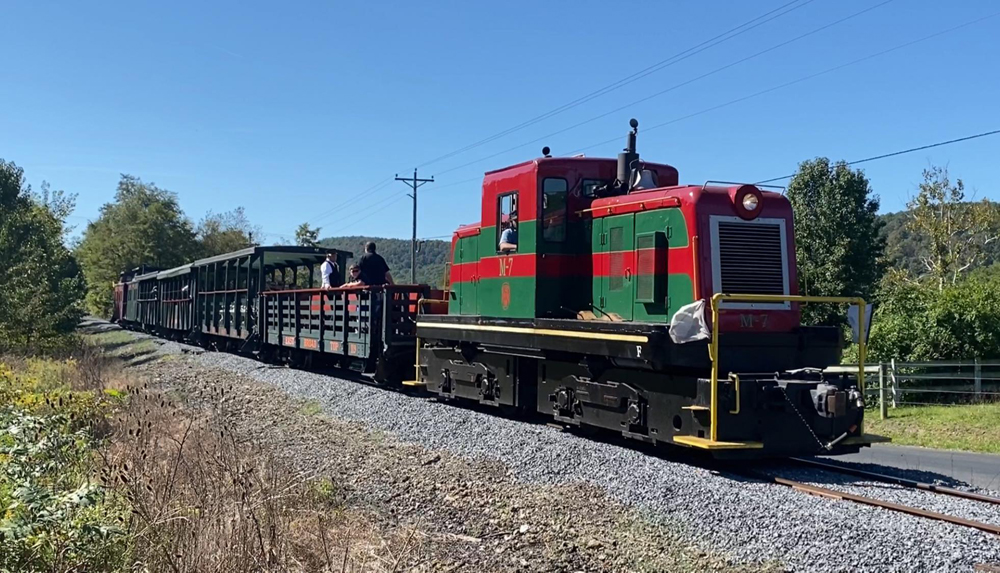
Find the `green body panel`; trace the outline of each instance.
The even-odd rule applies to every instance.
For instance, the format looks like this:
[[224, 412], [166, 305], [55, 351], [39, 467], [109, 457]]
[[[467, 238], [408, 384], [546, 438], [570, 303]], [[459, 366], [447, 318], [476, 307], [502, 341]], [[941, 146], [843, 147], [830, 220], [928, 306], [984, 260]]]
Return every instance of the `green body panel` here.
[[[482, 279], [478, 285], [479, 305], [480, 315], [490, 317], [523, 318], [533, 318], [535, 314], [535, 297], [536, 279], [532, 277], [505, 277], [499, 278]], [[509, 294], [504, 294], [505, 286]], [[504, 308], [505, 298], [508, 306]]]
[[[592, 253], [608, 253], [608, 257], [601, 259], [609, 268], [594, 269], [594, 276], [590, 282], [593, 308], [602, 312], [617, 314], [624, 319], [645, 322], [667, 322], [680, 307], [693, 301], [693, 282], [691, 276], [684, 274], [670, 274], [669, 253], [662, 253], [668, 262], [665, 284], [657, 283], [655, 302], [640, 302], [637, 295], [639, 279], [638, 272], [638, 261], [632, 251], [638, 248], [635, 238], [660, 232], [666, 234], [666, 247], [673, 249], [689, 247], [687, 224], [681, 211], [674, 208], [668, 208], [596, 219], [589, 235]], [[624, 277], [620, 265], [624, 262], [631, 270], [630, 276]], [[622, 252], [623, 259], [615, 260], [614, 251]], [[613, 228], [620, 229], [618, 237], [612, 237]]]
[[479, 240], [481, 235], [475, 235], [459, 239], [453, 262], [456, 264], [468, 263], [472, 262], [474, 263], [479, 261]]
[[[608, 252], [607, 263], [609, 269], [602, 269], [601, 294], [603, 298], [598, 300], [604, 304], [600, 307], [603, 312], [616, 314], [626, 321], [632, 320], [633, 313], [635, 280], [633, 267], [635, 228], [635, 216], [631, 214], [603, 218], [603, 239], [600, 252]], [[631, 271], [626, 273], [626, 268]]]
[[646, 303], [636, 302], [634, 306], [633, 320], [641, 322], [668, 322], [680, 307], [693, 301], [693, 284], [690, 276], [685, 274], [668, 274], [666, 284], [666, 296], [663, 302], [655, 303]]
[[[463, 312], [463, 314], [478, 314], [491, 317], [526, 318], [535, 318], [536, 286], [535, 276], [523, 277], [483, 278], [477, 282], [478, 303], [476, 312]], [[483, 228], [478, 238], [479, 244], [480, 269], [484, 269], [484, 265], [490, 265], [490, 275], [494, 269], [499, 268], [498, 238], [495, 225]], [[517, 255], [535, 254], [537, 246], [537, 220], [519, 222], [518, 236]], [[504, 286], [506, 282], [508, 294], [504, 296]], [[504, 309], [504, 299], [508, 301]], [[488, 274], [482, 271], [480, 275]]]
[[460, 247], [457, 257], [464, 262], [472, 263], [461, 266], [461, 277], [460, 290], [458, 294], [458, 314], [469, 315], [479, 315], [479, 280], [474, 280], [478, 276], [480, 239], [481, 235], [460, 239]]
[[667, 232], [668, 248], [688, 247], [688, 235], [686, 222], [680, 209], [669, 208], [642, 212], [635, 214], [635, 234], [640, 234], [661, 231]]
[[[585, 268], [575, 263], [568, 266], [570, 276], [549, 276], [539, 271], [539, 276], [536, 293], [536, 317], [573, 317], [578, 310], [590, 310], [592, 306], [592, 293], [588, 283]], [[538, 243], [539, 267], [542, 268], [546, 262], [545, 257], [574, 257], [577, 261], [581, 257], [589, 258], [591, 254], [589, 241], [590, 237], [591, 220], [572, 220], [566, 227], [565, 240], [560, 242], [550, 242], [543, 239]]]

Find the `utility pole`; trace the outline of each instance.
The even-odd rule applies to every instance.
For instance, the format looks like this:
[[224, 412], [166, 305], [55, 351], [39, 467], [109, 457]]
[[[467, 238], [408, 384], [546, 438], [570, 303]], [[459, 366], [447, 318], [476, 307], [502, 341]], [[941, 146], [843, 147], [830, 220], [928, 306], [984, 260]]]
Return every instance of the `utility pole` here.
[[433, 176], [429, 179], [419, 179], [417, 176], [417, 170], [415, 167], [412, 179], [408, 178], [400, 178], [397, 173], [394, 180], [405, 182], [412, 190], [412, 195], [408, 195], [413, 198], [413, 218], [411, 248], [411, 272], [410, 279], [411, 284], [416, 284], [415, 260], [416, 256], [417, 230], [417, 189], [425, 183], [434, 182]]

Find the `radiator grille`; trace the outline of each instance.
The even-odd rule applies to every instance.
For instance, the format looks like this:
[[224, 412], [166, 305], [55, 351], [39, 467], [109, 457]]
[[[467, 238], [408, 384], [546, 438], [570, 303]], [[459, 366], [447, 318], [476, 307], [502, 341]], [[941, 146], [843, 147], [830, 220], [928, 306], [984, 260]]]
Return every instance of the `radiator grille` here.
[[763, 223], [720, 222], [718, 224], [719, 260], [721, 279], [721, 292], [735, 294], [786, 294], [784, 286], [784, 268], [782, 262], [782, 251], [781, 228], [779, 224]]

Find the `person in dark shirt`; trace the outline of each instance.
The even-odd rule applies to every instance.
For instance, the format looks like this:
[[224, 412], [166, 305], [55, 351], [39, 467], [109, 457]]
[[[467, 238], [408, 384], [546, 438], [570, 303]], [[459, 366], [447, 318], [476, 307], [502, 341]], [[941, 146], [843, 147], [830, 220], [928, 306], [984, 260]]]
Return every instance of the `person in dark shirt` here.
[[376, 253], [376, 246], [374, 242], [368, 242], [365, 246], [366, 253], [359, 259], [358, 264], [360, 268], [361, 280], [367, 285], [375, 286], [387, 284], [394, 284], [391, 276], [389, 267], [383, 258]]

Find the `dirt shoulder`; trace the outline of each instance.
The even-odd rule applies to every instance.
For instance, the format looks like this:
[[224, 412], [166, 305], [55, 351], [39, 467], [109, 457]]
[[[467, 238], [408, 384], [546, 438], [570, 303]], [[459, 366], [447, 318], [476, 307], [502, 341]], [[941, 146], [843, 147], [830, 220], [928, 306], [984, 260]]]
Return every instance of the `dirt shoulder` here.
[[326, 552], [347, 562], [371, 565], [342, 570], [431, 571], [738, 571], [723, 559], [679, 541], [677, 536], [609, 498], [597, 488], [587, 485], [546, 486], [517, 483], [502, 464], [472, 461], [401, 442], [391, 435], [367, 430], [362, 425], [325, 417], [310, 403], [292, 399], [279, 390], [237, 374], [199, 365], [190, 357], [176, 356], [137, 365], [132, 370], [146, 379], [150, 388], [164, 391], [184, 409], [219, 411], [240, 441], [266, 450], [290, 470], [309, 477], [339, 521], [351, 524], [335, 539], [316, 539], [327, 547]]

